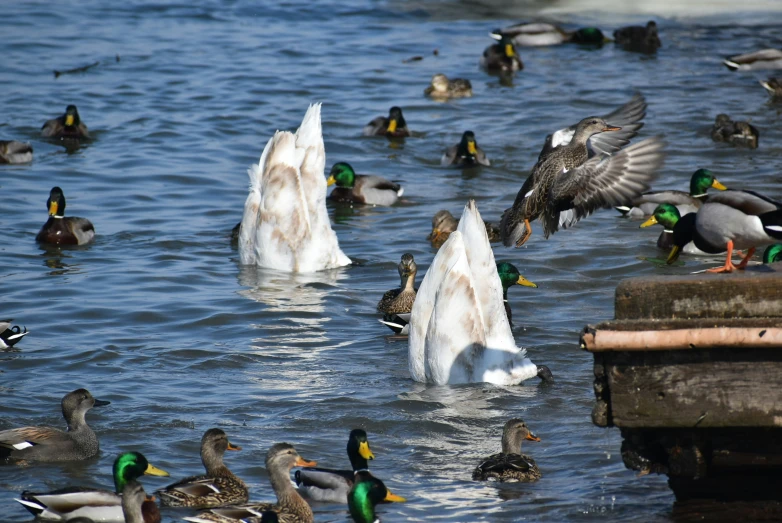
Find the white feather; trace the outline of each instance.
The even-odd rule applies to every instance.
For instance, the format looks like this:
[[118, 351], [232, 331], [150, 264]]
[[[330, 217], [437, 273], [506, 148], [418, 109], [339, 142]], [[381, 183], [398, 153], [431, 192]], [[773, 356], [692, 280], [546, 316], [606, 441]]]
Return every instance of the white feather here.
[[16, 450], [20, 450], [31, 447], [34, 445], [26, 441], [21, 441], [23, 442], [16, 443], [12, 445]]

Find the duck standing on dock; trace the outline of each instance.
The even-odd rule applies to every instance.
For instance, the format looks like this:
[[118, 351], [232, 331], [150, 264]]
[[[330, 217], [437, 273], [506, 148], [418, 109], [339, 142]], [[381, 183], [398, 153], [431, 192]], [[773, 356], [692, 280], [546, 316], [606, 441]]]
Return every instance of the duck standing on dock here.
[[530, 431], [522, 419], [515, 418], [510, 420], [504, 425], [502, 439], [502, 451], [487, 458], [474, 469], [472, 476], [472, 480], [493, 480], [502, 482], [519, 481], [531, 482], [539, 479], [542, 475], [534, 460], [530, 457], [521, 453], [521, 449], [523, 440], [539, 442], [539, 438]]
[[397, 202], [404, 192], [403, 188], [397, 183], [388, 180], [382, 177], [373, 175], [357, 175], [350, 164], [343, 162], [333, 164], [327, 179], [327, 186], [337, 185], [327, 199], [338, 202], [386, 206], [390, 206]]
[[397, 268], [400, 276], [400, 287], [386, 292], [377, 305], [377, 311], [384, 314], [384, 318], [379, 321], [390, 328], [397, 334], [407, 335], [408, 331], [408, 324], [411, 312], [416, 296], [415, 279], [417, 272], [417, 266], [411, 253], [404, 253]]
[[480, 61], [480, 66], [490, 73], [512, 73], [523, 69], [523, 64], [514, 45], [512, 38], [506, 35], [490, 33], [490, 36], [499, 41], [489, 46], [484, 50], [483, 55]]

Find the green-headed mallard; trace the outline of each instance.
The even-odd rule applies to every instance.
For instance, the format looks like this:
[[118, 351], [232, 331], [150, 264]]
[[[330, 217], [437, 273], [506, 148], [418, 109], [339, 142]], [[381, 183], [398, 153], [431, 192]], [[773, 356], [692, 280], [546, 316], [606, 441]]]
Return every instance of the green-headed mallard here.
[[409, 317], [416, 296], [415, 279], [417, 272], [417, 266], [411, 253], [404, 253], [397, 268], [400, 276], [400, 287], [386, 292], [377, 305], [377, 311], [384, 314], [384, 319], [379, 321], [390, 328], [397, 334], [407, 334]]
[[0, 349], [10, 348], [20, 341], [22, 337], [28, 334], [26, 327], [22, 330], [19, 326], [12, 325], [14, 319], [7, 319], [3, 320], [0, 320]]
[[36, 242], [60, 245], [81, 245], [89, 242], [95, 237], [95, 230], [93, 225], [88, 219], [77, 217], [65, 217], [64, 213], [66, 204], [64, 195], [60, 187], [53, 187], [50, 192], [47, 202], [49, 217], [36, 236]]
[[446, 166], [470, 166], [479, 164], [486, 166], [490, 166], [490, 162], [483, 151], [477, 144], [473, 131], [464, 131], [460, 142], [448, 148], [441, 157], [441, 165]]
[[404, 192], [403, 188], [397, 183], [388, 180], [382, 177], [373, 175], [357, 175], [351, 165], [345, 162], [338, 162], [333, 165], [327, 179], [327, 186], [337, 185], [327, 199], [342, 202], [386, 206], [390, 206], [397, 202]]
[[547, 46], [568, 43], [591, 44], [600, 45], [611, 40], [606, 37], [600, 29], [593, 27], [580, 28], [574, 31], [567, 31], [559, 26], [549, 23], [538, 22], [534, 23], [521, 23], [493, 31], [492, 35], [508, 35], [517, 46]]
[[536, 284], [523, 277], [514, 265], [506, 262], [496, 263], [499, 277], [502, 285], [504, 306], [508, 321], [512, 323], [512, 312], [508, 302], [507, 292], [510, 287], [514, 285], [537, 288]]
[[56, 118], [49, 120], [42, 126], [41, 133], [43, 137], [54, 138], [77, 139], [88, 139], [89, 135], [87, 127], [81, 120], [77, 109], [75, 105], [68, 105], [65, 114]]
[[88, 425], [85, 418], [87, 411], [94, 407], [107, 405], [111, 402], [95, 399], [87, 389], [78, 389], [65, 395], [61, 401], [62, 413], [68, 428], [67, 432], [52, 427], [24, 427], [0, 431], [0, 459], [8, 458], [27, 462], [36, 461], [76, 461], [88, 459], [97, 455], [99, 451], [98, 439], [94, 432]]
[[[434, 246], [438, 248], [448, 239], [449, 235], [457, 229], [459, 222], [448, 210], [440, 210], [432, 217], [432, 229], [427, 238]], [[484, 222], [486, 232], [490, 242], [496, 242], [501, 240], [499, 227], [495, 224], [488, 222]]]
[[[711, 255], [728, 251], [724, 266], [707, 270], [707, 272], [731, 272], [736, 269], [744, 269], [755, 251], [756, 247], [775, 243], [782, 239], [782, 204], [752, 191], [736, 191], [730, 190], [712, 195], [697, 213], [691, 213], [681, 218], [673, 229], [674, 245], [668, 258], [669, 264], [674, 262], [685, 245], [691, 241], [701, 250]], [[733, 248], [740, 249], [748, 249], [747, 254], [743, 261], [736, 267], [731, 261]]]
[[729, 69], [746, 71], [748, 70], [771, 69], [778, 69], [782, 68], [782, 50], [770, 48], [757, 51], [733, 56], [726, 59], [723, 62]]
[[726, 142], [754, 149], [758, 148], [759, 136], [759, 130], [748, 122], [740, 121], [733, 121], [727, 114], [719, 114], [716, 118], [711, 130], [711, 136], [714, 141], [719, 142]]
[[299, 492], [305, 497], [315, 501], [341, 503], [347, 503], [349, 493], [354, 483], [354, 476], [361, 471], [368, 472], [368, 460], [374, 460], [374, 455], [369, 446], [366, 432], [361, 429], [354, 429], [350, 433], [347, 445], [347, 453], [353, 470], [344, 470], [313, 468], [303, 468], [295, 472], [295, 479]]
[[0, 164], [20, 164], [32, 162], [33, 157], [33, 147], [28, 143], [16, 141], [10, 141], [0, 140]]
[[483, 55], [480, 61], [480, 66], [491, 73], [506, 73], [518, 71], [523, 69], [523, 64], [514, 45], [512, 38], [506, 35], [497, 35], [490, 32], [490, 36], [499, 41], [489, 46], [484, 50]]
[[277, 512], [280, 523], [313, 523], [313, 514], [309, 505], [294, 488], [290, 479], [290, 470], [295, 466], [308, 467], [316, 466], [316, 462], [308, 462], [301, 457], [293, 446], [287, 443], [277, 443], [270, 448], [266, 456], [266, 466], [272, 487], [277, 497], [277, 503], [253, 503], [212, 509], [184, 519], [195, 523], [212, 522], [235, 522], [240, 519], [246, 523], [260, 523], [265, 511]]
[[250, 186], [239, 231], [238, 248], [241, 263], [288, 272], [315, 272], [349, 265], [351, 261], [340, 249], [337, 237], [332, 228], [326, 207], [325, 150], [322, 133], [320, 104], [313, 104], [308, 109], [296, 134], [286, 131], [277, 131], [267, 143], [258, 164], [249, 168]]
[[384, 483], [367, 472], [360, 472], [356, 474], [353, 486], [348, 495], [348, 505], [351, 516], [355, 523], [379, 523], [380, 521], [375, 512], [375, 506], [381, 503], [398, 502], [406, 502], [405, 498], [394, 494], [386, 487]]
[[363, 128], [363, 136], [377, 136], [400, 137], [405, 137], [410, 136], [410, 132], [408, 128], [400, 107], [395, 106], [390, 108], [388, 117], [378, 116]]
[[521, 452], [522, 441], [526, 440], [540, 442], [539, 438], [530, 431], [522, 419], [515, 418], [508, 421], [504, 426], [502, 438], [502, 451], [487, 458], [477, 466], [472, 475], [472, 480], [494, 480], [502, 482], [517, 481], [534, 481], [542, 477], [541, 473], [534, 460]]
[[512, 208], [505, 211], [502, 218], [501, 231], [503, 241], [506, 246], [522, 246], [532, 234], [530, 221], [541, 217], [546, 238], [561, 228], [569, 228], [599, 208], [609, 208], [625, 204], [643, 193], [663, 161], [663, 141], [655, 136], [622, 149], [613, 156], [596, 155], [590, 158], [587, 143], [590, 137], [598, 133], [618, 131], [618, 127], [609, 125], [600, 117], [588, 117], [579, 122], [569, 143], [556, 148], [535, 165], [516, 197]]
[[471, 97], [473, 93], [471, 84], [469, 80], [459, 78], [449, 79], [443, 74], [439, 73], [432, 76], [431, 85], [424, 90], [424, 94], [433, 98], [442, 100], [452, 98]]
[[224, 431], [217, 428], [211, 428], [204, 433], [201, 442], [201, 459], [206, 471], [205, 475], [194, 476], [186, 478], [157, 491], [163, 506], [201, 508], [209, 508], [242, 503], [248, 501], [248, 490], [243, 481], [230, 471], [223, 461], [223, 456], [226, 450], [237, 451], [242, 449], [230, 443]]
[[[640, 228], [645, 228], [656, 224], [660, 224], [664, 228], [657, 240], [657, 247], [668, 252], [674, 247], [674, 239], [673, 232], [676, 225], [681, 218], [681, 214], [677, 206], [670, 204], [664, 203], [657, 206], [650, 218], [640, 225]], [[706, 253], [697, 248], [692, 241], [682, 247], [683, 252], [687, 254], [698, 255], [706, 255]]]
[[780, 262], [782, 262], [782, 244], [774, 244], [768, 246], [765, 250], [763, 254], [763, 263], [766, 264]]
[[691, 176], [689, 193], [676, 190], [666, 190], [647, 192], [632, 201], [631, 205], [617, 206], [616, 209], [624, 215], [634, 218], [638, 218], [652, 215], [659, 204], [665, 203], [675, 205], [682, 216], [692, 212], [696, 212], [707, 198], [707, 189], [712, 188], [722, 191], [728, 189], [715, 178], [712, 172], [707, 169], [698, 169]]
[[769, 77], [766, 81], [760, 81], [760, 83], [769, 93], [773, 98], [782, 98], [782, 78]]
[[[37, 517], [44, 520], [72, 520], [79, 517], [85, 517], [96, 521], [111, 522], [123, 522], [122, 498], [120, 494], [129, 483], [134, 482], [143, 475], [168, 476], [168, 473], [148, 463], [147, 459], [140, 452], [124, 452], [116, 458], [113, 465], [114, 491], [83, 487], [68, 487], [45, 493], [34, 493], [25, 491], [17, 501]], [[143, 505], [144, 523], [159, 523], [162, 518], [155, 502], [148, 502]]]
[[660, 46], [661, 48], [661, 42], [658, 35], [657, 25], [654, 21], [650, 21], [644, 26], [629, 26], [618, 29], [614, 31], [614, 35], [615, 43], [628, 51], [644, 53], [648, 54], [655, 53]]

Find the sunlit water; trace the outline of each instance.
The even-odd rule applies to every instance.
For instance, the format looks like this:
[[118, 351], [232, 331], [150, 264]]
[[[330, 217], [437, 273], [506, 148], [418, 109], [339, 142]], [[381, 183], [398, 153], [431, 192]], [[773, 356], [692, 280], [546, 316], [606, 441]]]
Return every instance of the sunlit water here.
[[[422, 275], [435, 253], [425, 239], [433, 213], [444, 207], [458, 214], [468, 198], [475, 198], [485, 219], [495, 221], [516, 195], [548, 132], [592, 114], [605, 114], [641, 90], [650, 103], [643, 136], [664, 135], [669, 153], [658, 186], [684, 188], [696, 167], [710, 167], [727, 186], [756, 189], [780, 198], [780, 106], [770, 104], [755, 74], [732, 74], [719, 63], [721, 56], [781, 44], [773, 17], [753, 14], [750, 23], [730, 15], [683, 19], [657, 18], [664, 46], [656, 57], [629, 54], [610, 45], [597, 50], [569, 46], [520, 50], [526, 67], [506, 86], [476, 66], [490, 29], [514, 21], [521, 11], [470, 3], [296, 2], [261, 5], [254, 2], [200, 2], [201, 6], [136, 2], [27, 3], [5, 6], [3, 20], [3, 110], [0, 138], [32, 141], [36, 153], [32, 165], [0, 167], [0, 222], [5, 236], [0, 252], [1, 312], [32, 331], [15, 349], [0, 354], [0, 429], [39, 423], [63, 427], [58, 401], [66, 392], [83, 386], [112, 404], [87, 416], [101, 439], [102, 456], [88, 464], [0, 467], [0, 509], [3, 522], [28, 521], [28, 513], [11, 499], [25, 489], [40, 491], [72, 484], [109, 486], [112, 459], [121, 451], [135, 449], [172, 474], [173, 479], [144, 478], [147, 492], [201, 469], [198, 447], [203, 430], [220, 425], [244, 451], [226, 457], [228, 465], [250, 485], [252, 499], [273, 500], [262, 462], [267, 448], [277, 441], [293, 442], [304, 456], [327, 466], [346, 466], [345, 443], [350, 428], [366, 427], [376, 458], [371, 469], [409, 503], [382, 506], [384, 521], [667, 520], [673, 500], [663, 477], [637, 477], [621, 463], [619, 432], [592, 426], [592, 360], [576, 344], [581, 326], [612, 317], [614, 286], [622, 277], [694, 271], [704, 264], [688, 259], [687, 266], [659, 269], [637, 257], [657, 257], [656, 232], [604, 210], [546, 241], [539, 230], [522, 250], [495, 247], [496, 259], [514, 262], [539, 289], [513, 288], [514, 333], [534, 361], [552, 368], [556, 385], [432, 387], [410, 381], [406, 342], [390, 339], [373, 310], [382, 292], [398, 285], [396, 266], [402, 252], [413, 252]], [[240, 265], [228, 233], [240, 218], [248, 182], [246, 171], [275, 129], [294, 129], [312, 101], [322, 101], [327, 164], [349, 160], [360, 173], [376, 173], [404, 183], [405, 201], [391, 208], [329, 208], [342, 248], [359, 265], [316, 275], [292, 275]], [[543, 439], [525, 446], [544, 472], [538, 483], [501, 486], [472, 482], [469, 474], [480, 458], [498, 450], [502, 423], [518, 415]], [[32, 240], [46, 218], [45, 199], [54, 184], [65, 189], [69, 214], [90, 218], [98, 231], [96, 241], [87, 247], [45, 250]], [[39, 127], [75, 102], [95, 140], [73, 154], [38, 138]], [[707, 131], [718, 112], [750, 120], [761, 130], [760, 147], [753, 152], [711, 142]], [[470, 128], [493, 162], [493, 167], [466, 171], [440, 168], [439, 155]], [[400, 146], [361, 136], [361, 126], [393, 105], [400, 105], [415, 136]], [[450, 103], [435, 103], [421, 94], [435, 72], [471, 79], [476, 96]], [[595, 23], [607, 29], [648, 18], [582, 11], [559, 19], [572, 24]], [[315, 506], [317, 521], [347, 521], [344, 506]], [[54, 78], [51, 72], [101, 62], [86, 72]], [[173, 522], [186, 513], [165, 510], [163, 519]]]

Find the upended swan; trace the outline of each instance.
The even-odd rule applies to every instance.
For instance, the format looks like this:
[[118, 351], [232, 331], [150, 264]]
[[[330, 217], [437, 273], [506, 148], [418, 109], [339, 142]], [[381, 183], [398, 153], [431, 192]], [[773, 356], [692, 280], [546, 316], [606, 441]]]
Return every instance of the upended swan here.
[[485, 382], [501, 385], [513, 385], [537, 375], [539, 369], [526, 356], [526, 349], [517, 348], [504, 308], [502, 287], [485, 227], [474, 201], [470, 201], [465, 207], [457, 231], [453, 232], [437, 253], [420, 286], [411, 312], [409, 338], [409, 370], [414, 381], [442, 384]]
[[341, 250], [335, 233], [331, 228], [326, 208], [325, 150], [321, 126], [321, 103], [311, 104], [296, 134], [286, 131], [277, 131], [266, 145], [258, 164], [248, 169], [250, 187], [241, 224], [238, 247], [241, 263], [291, 272], [314, 272], [348, 265], [352, 262]]

